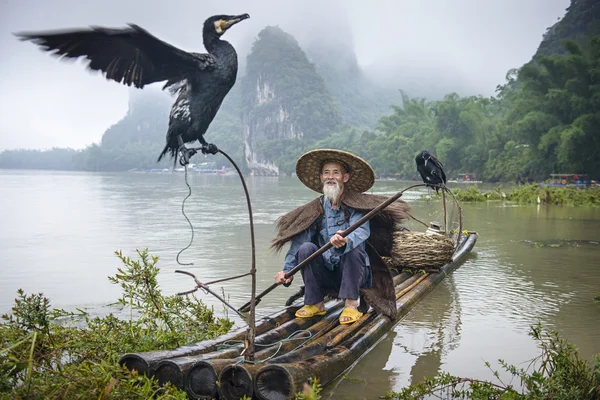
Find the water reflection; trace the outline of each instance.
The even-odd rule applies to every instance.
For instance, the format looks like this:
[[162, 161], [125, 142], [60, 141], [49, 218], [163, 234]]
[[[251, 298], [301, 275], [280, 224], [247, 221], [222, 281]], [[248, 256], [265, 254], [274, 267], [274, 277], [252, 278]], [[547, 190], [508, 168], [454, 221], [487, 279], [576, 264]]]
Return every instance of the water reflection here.
[[434, 376], [441, 371], [444, 358], [459, 345], [462, 331], [461, 308], [453, 277], [451, 276], [445, 280], [410, 312], [409, 316], [398, 322], [393, 331], [386, 335], [373, 351], [367, 354], [351, 372], [326, 391], [330, 398], [361, 399], [373, 399], [385, 393], [386, 388], [400, 389], [410, 383], [419, 381], [423, 378]]

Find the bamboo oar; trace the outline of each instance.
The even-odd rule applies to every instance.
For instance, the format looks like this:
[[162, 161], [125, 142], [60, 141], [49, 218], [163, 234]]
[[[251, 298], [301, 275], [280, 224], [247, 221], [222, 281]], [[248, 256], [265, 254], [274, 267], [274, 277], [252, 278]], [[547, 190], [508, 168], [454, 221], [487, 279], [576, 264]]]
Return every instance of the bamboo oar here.
[[[424, 184], [419, 184], [410, 186], [390, 197], [378, 206], [373, 209], [359, 220], [341, 233], [341, 237], [345, 237], [351, 233], [363, 224], [372, 218], [382, 210], [401, 197], [404, 192], [415, 187], [424, 186]], [[285, 279], [287, 279], [295, 274], [316, 258], [332, 247], [332, 243], [328, 242], [314, 253], [285, 274]], [[275, 283], [255, 297], [255, 305], [259, 303], [263, 297], [280, 285], [279, 283]], [[247, 312], [250, 306], [250, 301], [238, 309], [241, 312]]]

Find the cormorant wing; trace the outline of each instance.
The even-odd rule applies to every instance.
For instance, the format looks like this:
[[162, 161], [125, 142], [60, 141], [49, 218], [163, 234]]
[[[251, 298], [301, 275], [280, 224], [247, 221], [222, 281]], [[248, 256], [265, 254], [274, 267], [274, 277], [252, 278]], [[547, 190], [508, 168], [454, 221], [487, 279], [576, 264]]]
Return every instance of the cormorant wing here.
[[431, 155], [429, 160], [433, 162], [435, 166], [437, 166], [441, 175], [440, 177], [443, 183], [445, 184], [447, 181], [444, 169], [443, 170], [443, 165], [435, 156]]
[[39, 45], [45, 50], [61, 57], [76, 58], [84, 56], [89, 60], [88, 68], [102, 71], [107, 79], [111, 79], [129, 86], [133, 85], [139, 89], [148, 84], [167, 80], [173, 82], [182, 80], [191, 74], [200, 70], [210, 70], [214, 68], [216, 60], [211, 54], [188, 53], [157, 38], [137, 25], [129, 24], [128, 28], [113, 29], [93, 26], [87, 29], [56, 31], [15, 33], [22, 40], [29, 40]]

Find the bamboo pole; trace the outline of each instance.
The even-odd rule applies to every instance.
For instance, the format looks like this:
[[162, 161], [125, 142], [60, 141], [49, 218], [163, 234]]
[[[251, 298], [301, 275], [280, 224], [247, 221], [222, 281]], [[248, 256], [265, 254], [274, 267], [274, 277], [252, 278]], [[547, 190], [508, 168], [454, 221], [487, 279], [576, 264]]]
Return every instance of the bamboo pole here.
[[417, 279], [412, 283], [408, 286], [401, 290], [396, 293], [396, 300], [400, 299], [400, 298], [411, 290], [427, 277], [430, 274], [427, 273], [423, 274], [419, 277], [416, 274]]
[[[223, 359], [228, 360], [229, 363], [236, 362], [235, 358], [240, 356], [244, 348], [243, 340], [245, 335], [240, 334], [238, 339], [239, 343], [232, 344], [223, 349], [215, 349], [214, 351], [188, 356], [168, 358], [162, 359], [154, 363], [150, 369], [151, 375], [156, 377], [161, 384], [169, 382], [182, 389], [187, 375], [199, 363], [205, 367], [207, 361]], [[327, 317], [319, 316], [308, 318], [298, 318], [292, 319], [257, 336], [255, 342], [256, 346], [262, 348], [266, 345], [279, 342], [297, 331], [308, 330], [311, 334], [317, 332], [332, 319], [341, 312], [343, 302], [335, 300], [327, 302], [325, 306], [328, 313]], [[270, 347], [254, 354], [260, 358], [265, 358], [271, 355], [272, 351]], [[282, 353], [290, 350], [298, 344], [291, 341], [282, 345]], [[205, 385], [215, 384], [207, 381]], [[201, 374], [195, 376], [207, 377]], [[227, 342], [220, 342], [221, 346]], [[218, 374], [214, 374], [215, 381]]]
[[356, 346], [355, 351], [351, 351], [343, 346], [337, 346], [313, 357], [293, 363], [285, 364], [271, 364], [264, 367], [256, 373], [254, 391], [257, 398], [262, 400], [281, 399], [293, 399], [296, 393], [302, 390], [304, 383], [311, 377], [317, 377], [322, 385], [325, 385], [334, 379], [349, 366], [366, 352], [393, 324], [389, 317], [381, 315], [369, 324], [360, 329], [357, 335], [363, 339], [360, 348]]
[[[209, 398], [216, 395], [217, 381], [220, 372], [225, 365], [239, 364], [241, 369], [246, 366], [255, 364], [240, 364], [244, 360], [233, 357], [223, 358], [202, 359], [191, 357], [181, 361], [173, 360], [164, 360], [159, 363], [161, 369], [156, 369], [155, 376], [160, 375], [159, 382], [169, 381], [176, 385], [181, 383], [182, 387], [193, 398]], [[285, 330], [271, 334], [265, 334], [257, 338], [256, 344], [258, 348], [264, 348], [254, 354], [257, 360], [265, 360], [277, 353], [285, 354], [301, 344], [300, 340], [287, 340], [279, 346], [277, 342], [287, 338], [284, 334], [301, 330], [294, 330], [290, 320]], [[321, 316], [319, 321], [307, 327], [306, 331], [311, 335], [319, 332], [333, 320], [338, 320], [341, 309], [341, 302], [331, 307], [325, 317]], [[231, 385], [231, 393], [247, 389], [247, 396], [251, 398], [253, 389], [251, 378], [249, 386], [244, 384], [244, 380], [239, 381], [228, 375], [222, 385]], [[298, 319], [298, 323], [308, 323], [315, 318]], [[236, 354], [240, 354], [241, 347], [238, 346]], [[255, 361], [257, 366], [262, 366], [260, 361]], [[262, 345], [272, 345], [266, 348]], [[234, 373], [238, 368], [229, 372]]]
[[254, 385], [253, 378], [258, 370], [262, 367], [262, 364], [230, 364], [222, 369], [218, 379], [219, 385], [218, 383], [220, 399], [227, 400], [237, 400], [246, 396], [246, 398], [252, 398], [254, 395]]
[[412, 276], [413, 276], [413, 273], [411, 272], [402, 272], [397, 275], [393, 277], [393, 282], [394, 286], [396, 286], [402, 283]]
[[365, 325], [374, 317], [375, 313], [373, 311], [368, 313], [367, 313], [360, 317], [357, 321], [350, 325], [342, 332], [335, 336], [332, 340], [327, 343], [326, 347], [331, 348], [336, 346], [342, 342], [345, 339], [350, 336], [360, 328], [361, 328]]
[[[225, 359], [232, 363], [236, 362], [235, 357], [239, 356], [242, 348], [241, 344], [232, 348], [210, 352], [192, 356], [180, 357], [159, 361], [153, 369], [153, 373], [161, 383], [170, 382], [179, 387], [183, 387], [188, 371], [197, 363], [204, 365], [210, 360]], [[327, 315], [306, 329], [310, 331], [313, 337], [305, 344], [307, 345], [334, 329], [339, 323], [339, 315], [343, 302], [339, 300], [334, 300], [326, 303]], [[259, 345], [276, 342], [284, 338], [283, 335], [288, 334], [293, 330], [309, 323], [309, 319], [299, 319], [294, 322], [288, 321], [279, 328], [269, 332], [261, 333], [255, 342]], [[409, 271], [394, 276], [394, 283], [401, 284], [413, 276]], [[281, 346], [280, 352], [283, 356], [297, 345], [292, 341]], [[316, 354], [324, 348], [323, 340], [309, 348], [311, 354]], [[267, 353], [272, 350], [270, 348], [256, 353], [257, 359], [263, 359], [271, 355]], [[326, 340], [331, 340], [330, 335]], [[206, 384], [210, 386], [211, 382]]]
[[[295, 362], [307, 358], [325, 351], [329, 342], [334, 338], [345, 331], [348, 327], [348, 325], [339, 325], [339, 319], [336, 318], [320, 331], [310, 340], [300, 348], [282, 355], [274, 358], [269, 361], [269, 364], [278, 363], [286, 363]], [[394, 277], [394, 282], [400, 285], [406, 285], [413, 274], [409, 272], [404, 272]]]
[[458, 267], [458, 263], [473, 247], [477, 238], [477, 234], [471, 234], [459, 249], [451, 262], [442, 267], [439, 273], [430, 274], [397, 301], [398, 313], [397, 320], [393, 321], [385, 315], [378, 315], [341, 344], [317, 355], [299, 360], [290, 360], [286, 363], [274, 359], [272, 364], [266, 365], [256, 373], [254, 391], [257, 397], [264, 400], [275, 399], [292, 399], [297, 391], [302, 390], [303, 385], [311, 376], [316, 376], [322, 385], [326, 385], [346, 370], [360, 357], [379, 341], [381, 337], [425, 295], [444, 279], [446, 275]]
[[237, 360], [225, 359], [217, 359], [215, 360], [202, 360], [195, 363], [187, 372], [183, 381], [183, 388], [191, 399], [213, 399], [218, 397], [218, 387], [217, 380], [220, 373], [225, 367], [231, 364]]
[[[141, 374], [150, 375], [153, 368], [161, 360], [179, 357], [193, 356], [208, 353], [216, 350], [218, 346], [228, 341], [243, 340], [247, 335], [247, 328], [241, 328], [234, 331], [229, 332], [214, 339], [208, 340], [170, 350], [164, 350], [133, 353], [129, 353], [122, 356], [119, 360], [119, 364], [126, 367], [130, 370], [136, 370]], [[256, 334], [260, 335], [294, 318], [294, 314], [300, 308], [297, 306], [292, 306], [286, 308], [271, 315], [262, 318], [260, 322], [256, 325]]]
[[397, 285], [395, 285], [394, 290], [396, 295], [400, 292], [408, 287], [410, 287], [418, 278], [418, 274], [412, 274], [410, 277], [401, 283]]

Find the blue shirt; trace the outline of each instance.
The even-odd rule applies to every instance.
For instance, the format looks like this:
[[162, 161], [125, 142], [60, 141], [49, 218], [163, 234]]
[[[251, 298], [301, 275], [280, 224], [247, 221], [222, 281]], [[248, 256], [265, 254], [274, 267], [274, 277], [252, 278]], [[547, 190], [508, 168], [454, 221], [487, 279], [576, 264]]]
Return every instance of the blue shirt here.
[[[325, 214], [321, 217], [320, 230], [317, 234], [316, 228], [318, 220], [313, 223], [309, 228], [292, 238], [290, 248], [286, 254], [283, 271], [288, 272], [297, 265], [296, 254], [300, 246], [306, 242], [311, 242], [315, 243], [315, 235], [317, 240], [316, 243], [320, 248], [330, 241], [331, 237], [339, 231], [343, 231], [361, 219], [366, 214], [352, 208], [339, 206], [335, 211], [330, 201], [322, 197], [322, 203]], [[370, 222], [366, 221], [346, 237], [348, 240], [346, 245], [337, 249], [333, 246], [328, 250], [322, 254], [324, 264], [330, 271], [339, 266], [340, 259], [342, 255], [358, 247], [362, 248], [366, 253], [366, 241], [370, 235]], [[366, 258], [366, 265], [370, 266], [368, 255]]]

